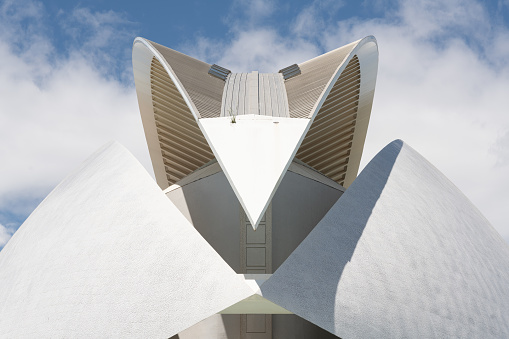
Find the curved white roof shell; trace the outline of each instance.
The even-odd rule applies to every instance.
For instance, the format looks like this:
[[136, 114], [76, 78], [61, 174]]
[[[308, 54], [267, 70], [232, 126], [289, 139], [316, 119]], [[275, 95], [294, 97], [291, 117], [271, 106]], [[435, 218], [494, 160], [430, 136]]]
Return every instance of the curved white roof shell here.
[[383, 149], [366, 167], [356, 180], [300, 245], [261, 288], [264, 297], [313, 323], [342, 338], [509, 338], [509, 247], [483, 216], [457, 188], [434, 167], [408, 145], [396, 140]]
[[[38, 207], [15, 234], [0, 254], [0, 333], [7, 337], [170, 337], [215, 314], [247, 313], [278, 314], [293, 313], [341, 338], [447, 337], [504, 338], [509, 336], [509, 247], [479, 212], [457, 188], [415, 151], [400, 141], [394, 141], [378, 154], [343, 195], [309, 234], [273, 274], [246, 276], [236, 274], [212, 247], [216, 240], [208, 243], [128, 152], [118, 144], [112, 144], [100, 150], [60, 184]], [[222, 170], [213, 162], [180, 183], [184, 187], [200, 182], [204, 184]], [[338, 184], [295, 162], [289, 171], [331, 187]], [[211, 219], [204, 215], [202, 226], [207, 227]], [[177, 185], [165, 193], [180, 190]], [[237, 207], [227, 213], [236, 214]]]
[[371, 36], [358, 41], [277, 73], [233, 73], [216, 65], [210, 65], [183, 54], [141, 38], [135, 40], [133, 48], [133, 67], [141, 115], [157, 181], [161, 188], [165, 189], [215, 158], [219, 162], [253, 226], [256, 227], [290, 164], [295, 157], [347, 188], [356, 177], [361, 157], [373, 99], [378, 61], [377, 41]]
[[23, 224], [0, 253], [0, 333], [3, 338], [166, 338], [256, 293], [224, 261], [164, 194], [137, 160], [116, 142], [98, 151], [77, 170], [56, 187]]

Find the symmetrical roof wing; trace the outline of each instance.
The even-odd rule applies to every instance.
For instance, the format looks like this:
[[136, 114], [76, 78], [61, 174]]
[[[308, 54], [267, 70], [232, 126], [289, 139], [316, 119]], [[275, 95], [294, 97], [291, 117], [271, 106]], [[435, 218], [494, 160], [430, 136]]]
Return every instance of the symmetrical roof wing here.
[[[142, 120], [152, 162], [158, 185], [163, 189], [188, 175], [214, 158], [214, 156], [197, 123], [200, 114], [195, 102], [206, 111], [203, 107], [216, 105], [219, 115], [220, 108], [214, 100], [214, 94], [207, 100], [202, 100], [206, 95], [194, 95], [201, 90], [202, 83], [221, 92], [225, 82], [207, 75], [210, 65], [141, 38], [137, 38], [134, 43], [133, 50], [133, 63], [134, 75]], [[162, 53], [167, 57], [175, 60], [174, 68], [168, 64]], [[184, 88], [183, 83], [191, 88], [190, 93]]]
[[[305, 62], [282, 69], [279, 73], [232, 73], [227, 69], [217, 65], [211, 65], [141, 38], [136, 38], [133, 50], [133, 62], [142, 118], [158, 184], [164, 189], [216, 157], [254, 228], [267, 207], [291, 161], [296, 157], [346, 188], [357, 175], [372, 104], [378, 59], [376, 39], [368, 37]], [[285, 126], [294, 126], [292, 131]]]
[[[337, 49], [299, 65], [302, 70], [302, 74], [285, 82], [287, 89], [290, 106], [290, 115], [306, 115], [313, 121], [297, 153], [296, 157], [347, 188], [353, 181], [357, 175], [372, 107], [378, 63], [378, 50], [376, 40], [372, 35], [358, 41]], [[308, 100], [313, 102], [306, 105], [297, 103], [302, 102], [301, 96], [308, 96]], [[303, 81], [307, 77], [307, 81]]]

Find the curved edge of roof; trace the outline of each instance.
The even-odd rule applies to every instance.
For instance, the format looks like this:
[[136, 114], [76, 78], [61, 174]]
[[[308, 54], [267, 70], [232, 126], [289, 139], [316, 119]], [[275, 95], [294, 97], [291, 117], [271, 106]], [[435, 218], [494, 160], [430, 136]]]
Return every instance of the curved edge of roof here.
[[[374, 43], [377, 51], [377, 65], [378, 63], [378, 47], [376, 39], [374, 36], [368, 36], [364, 38], [357, 41], [357, 45], [354, 47], [340, 64], [334, 74], [327, 84], [325, 88], [320, 96], [308, 118], [313, 119], [316, 115], [320, 109], [324, 101], [325, 101], [333, 86], [340, 76], [348, 64], [348, 63], [356, 54], [361, 62], [363, 56], [359, 54], [360, 50], [366, 45], [370, 43]], [[323, 56], [334, 51], [334, 50], [309, 60], [305, 62], [309, 62], [315, 59]], [[373, 77], [376, 79], [376, 72]], [[373, 86], [374, 89], [374, 83]]]
[[[153, 57], [156, 57], [163, 66], [179, 91], [189, 108], [196, 120], [201, 118], [200, 114], [194, 104], [189, 95], [175, 73], [172, 68], [167, 61], [161, 54], [152, 44], [149, 40], [145, 39], [146, 38], [136, 37], [133, 43], [133, 69], [135, 64], [137, 61], [137, 56], [136, 44], [141, 43], [145, 47], [151, 52]], [[135, 78], [136, 81], [136, 75]]]
[[349, 163], [344, 182], [344, 187], [348, 187], [356, 178], [358, 171], [368, 127], [374, 95], [378, 66], [378, 46], [376, 38], [371, 35], [359, 40], [356, 45], [338, 67], [336, 71], [327, 84], [320, 97], [317, 101], [309, 116], [311, 120], [310, 127], [332, 89], [334, 85], [352, 58], [357, 55], [360, 64], [361, 72], [361, 81], [358, 108], [358, 116], [355, 128], [354, 138], [352, 142], [352, 149]]
[[153, 56], [159, 61], [166, 71], [188, 107], [196, 122], [200, 117], [198, 111], [183, 86], [166, 60], [152, 44], [149, 40], [140, 37], [136, 37], [133, 43], [132, 59], [134, 78], [138, 102], [143, 126], [156, 181], [162, 189], [168, 187], [164, 162], [161, 156], [162, 151], [159, 142], [153, 110], [150, 71]]

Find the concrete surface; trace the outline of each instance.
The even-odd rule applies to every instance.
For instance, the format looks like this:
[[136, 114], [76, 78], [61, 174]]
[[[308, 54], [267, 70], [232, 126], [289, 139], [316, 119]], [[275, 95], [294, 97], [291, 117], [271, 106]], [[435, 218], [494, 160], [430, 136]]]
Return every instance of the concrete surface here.
[[204, 319], [250, 296], [253, 292], [200, 235], [165, 195], [136, 159], [116, 142], [101, 149], [53, 190], [19, 229], [0, 253], [0, 337], [12, 338], [167, 338]]
[[509, 338], [509, 247], [481, 214], [459, 190], [433, 166], [409, 146], [399, 141], [394, 141], [381, 151], [369, 164], [309, 235], [261, 288], [264, 297], [303, 318], [342, 338]]

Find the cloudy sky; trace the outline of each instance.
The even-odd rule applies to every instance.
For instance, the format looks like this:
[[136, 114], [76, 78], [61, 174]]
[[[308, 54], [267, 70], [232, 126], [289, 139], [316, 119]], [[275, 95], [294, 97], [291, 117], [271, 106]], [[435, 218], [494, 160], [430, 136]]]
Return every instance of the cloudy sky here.
[[509, 0], [477, 1], [473, 0], [345, 1], [340, 0], [306, 1], [275, 0], [193, 1], [60, 1], [0, 0], [0, 249], [34, 209], [55, 186], [95, 150], [113, 138], [120, 141], [152, 172], [138, 110], [130, 59], [133, 38], [141, 36], [211, 63], [217, 63], [236, 71], [260, 71], [273, 72], [285, 66], [303, 61], [368, 35], [374, 35], [378, 39], [380, 59], [376, 93], [361, 168], [388, 142], [398, 138], [403, 139], [428, 159], [457, 185], [482, 212], [509, 244]]

